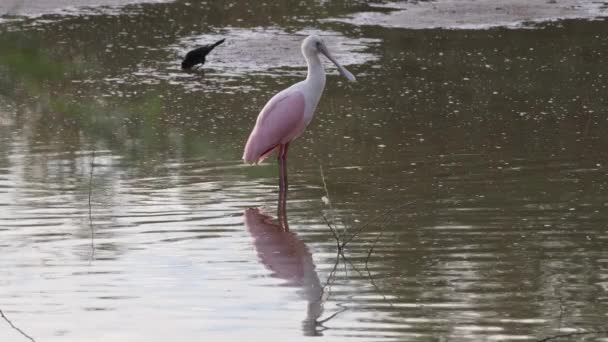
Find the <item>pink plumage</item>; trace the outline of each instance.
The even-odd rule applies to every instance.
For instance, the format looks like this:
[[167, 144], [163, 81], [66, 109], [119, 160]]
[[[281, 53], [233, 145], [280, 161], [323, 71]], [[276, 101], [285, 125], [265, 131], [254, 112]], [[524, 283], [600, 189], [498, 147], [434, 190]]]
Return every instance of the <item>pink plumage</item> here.
[[305, 97], [301, 92], [297, 91], [286, 92], [278, 94], [270, 100], [260, 113], [253, 129], [246, 144], [243, 157], [244, 161], [248, 163], [259, 163], [269, 155], [275, 149], [280, 145], [287, 144], [299, 136], [307, 125], [304, 121]]
[[324, 69], [319, 57], [321, 53], [335, 64], [339, 72], [350, 81], [355, 81], [355, 77], [332, 57], [322, 39], [312, 34], [302, 42], [301, 49], [307, 63], [308, 69], [307, 78], [278, 93], [266, 104], [260, 113], [244, 149], [243, 158], [245, 162], [258, 164], [276, 149], [278, 149], [279, 173], [279, 200], [278, 215], [284, 226], [287, 227], [286, 216], [287, 178], [287, 166], [286, 162], [288, 148], [291, 142], [303, 133], [306, 127], [311, 121], [324, 88], [326, 79]]

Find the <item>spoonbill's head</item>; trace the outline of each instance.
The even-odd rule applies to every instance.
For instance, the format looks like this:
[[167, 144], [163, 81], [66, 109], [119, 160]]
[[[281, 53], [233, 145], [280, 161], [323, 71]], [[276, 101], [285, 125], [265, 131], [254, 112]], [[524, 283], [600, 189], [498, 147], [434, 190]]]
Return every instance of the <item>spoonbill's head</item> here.
[[336, 65], [340, 74], [352, 82], [356, 81], [355, 76], [351, 73], [338, 62], [331, 54], [327, 48], [323, 40], [319, 36], [315, 35], [311, 35], [303, 40], [301, 47], [302, 52], [307, 59], [311, 56], [315, 56], [320, 53], [324, 55], [332, 62]]

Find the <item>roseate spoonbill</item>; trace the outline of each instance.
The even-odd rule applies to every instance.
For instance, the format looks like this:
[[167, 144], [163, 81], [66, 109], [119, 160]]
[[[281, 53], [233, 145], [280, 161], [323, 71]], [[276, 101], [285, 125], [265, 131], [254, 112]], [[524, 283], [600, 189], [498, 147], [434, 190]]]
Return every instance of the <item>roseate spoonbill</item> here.
[[188, 52], [185, 57], [181, 64], [182, 69], [189, 69], [193, 67], [198, 64], [204, 64], [206, 56], [217, 46], [224, 42], [226, 39], [221, 39], [215, 43], [202, 46]]
[[307, 246], [295, 233], [291, 232], [281, 223], [277, 223], [269, 216], [263, 213], [257, 208], [250, 208], [245, 210], [244, 215], [245, 226], [253, 238], [253, 244], [259, 260], [266, 268], [272, 272], [272, 276], [286, 281], [287, 286], [300, 288], [299, 294], [307, 301], [307, 314], [302, 326], [305, 334], [309, 336], [320, 335], [317, 322], [323, 311], [323, 287], [317, 274], [311, 253]]
[[258, 115], [256, 123], [248, 139], [244, 150], [243, 159], [246, 163], [259, 163], [275, 150], [278, 150], [279, 171], [280, 175], [279, 186], [280, 190], [279, 201], [279, 216], [283, 216], [285, 210], [287, 187], [287, 171], [286, 167], [287, 151], [290, 143], [301, 135], [314, 116], [314, 112], [322, 94], [326, 80], [324, 68], [319, 57], [320, 52], [336, 65], [340, 73], [350, 81], [355, 81], [355, 77], [333, 58], [322, 39], [315, 35], [311, 35], [304, 39], [301, 45], [301, 51], [306, 60], [308, 68], [307, 78], [281, 91], [269, 100]]

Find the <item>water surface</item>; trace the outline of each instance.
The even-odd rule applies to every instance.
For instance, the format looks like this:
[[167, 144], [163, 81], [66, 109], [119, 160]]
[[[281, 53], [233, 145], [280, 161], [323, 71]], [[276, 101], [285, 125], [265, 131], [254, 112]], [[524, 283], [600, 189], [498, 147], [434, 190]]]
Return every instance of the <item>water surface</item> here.
[[[571, 340], [605, 341], [608, 316], [608, 187], [607, 88], [608, 22], [602, 19], [547, 22], [525, 29], [497, 27], [483, 30], [415, 29], [342, 20], [384, 9], [352, 1], [249, 4], [237, 1], [209, 1], [200, 6], [179, 1], [130, 4], [111, 10], [64, 14], [53, 11], [32, 18], [8, 16], [0, 28], [0, 271], [0, 308], [7, 319], [0, 322], [1, 341], [28, 341], [16, 328], [38, 341], [134, 341], [262, 339], [298, 341], [320, 336], [329, 341], [538, 340], [555, 335], [577, 333]], [[255, 168], [241, 163], [242, 147], [261, 107], [273, 94], [304, 77], [306, 69], [297, 49], [301, 38], [312, 31], [325, 37], [334, 53], [357, 77], [358, 83], [346, 83], [329, 64], [327, 86], [311, 127], [290, 149], [289, 233], [281, 230], [275, 220], [278, 169], [273, 159]], [[202, 71], [179, 71], [180, 57], [189, 47], [227, 37]]]

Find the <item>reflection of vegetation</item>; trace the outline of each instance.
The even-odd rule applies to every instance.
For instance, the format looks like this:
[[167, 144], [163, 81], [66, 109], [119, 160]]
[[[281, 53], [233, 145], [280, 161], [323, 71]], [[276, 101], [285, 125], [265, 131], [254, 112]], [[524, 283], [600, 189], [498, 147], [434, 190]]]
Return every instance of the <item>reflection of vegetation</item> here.
[[154, 134], [160, 122], [159, 118], [162, 112], [162, 103], [157, 94], [150, 94], [122, 104], [99, 101], [97, 97], [83, 98], [77, 95], [80, 91], [69, 82], [81, 76], [81, 67], [53, 56], [36, 40], [22, 34], [11, 33], [0, 36], [0, 43], [4, 48], [0, 52], [0, 95], [17, 100], [35, 108], [39, 115], [39, 120], [34, 128], [37, 135], [50, 138], [61, 131], [60, 139], [66, 139], [76, 136], [81, 132], [94, 139], [103, 139], [111, 145], [118, 143], [117, 139], [138, 139], [148, 142], [154, 141]]
[[2, 46], [0, 53], [0, 88], [0, 95], [10, 96], [21, 87], [30, 95], [36, 95], [41, 91], [41, 87], [51, 81], [58, 81], [62, 79], [67, 78], [78, 72], [78, 65], [60, 61], [49, 54], [48, 50], [45, 50], [38, 41], [20, 33], [10, 33], [0, 36], [0, 46]]
[[[92, 76], [97, 78], [104, 66], [90, 62], [81, 56], [75, 58], [69, 49], [45, 46], [35, 34], [15, 33], [0, 33], [0, 45], [4, 47], [0, 52], [0, 95], [17, 104], [20, 109], [15, 114], [21, 118], [18, 122], [28, 123], [27, 130], [33, 130], [32, 135], [38, 137], [38, 141], [49, 141], [54, 145], [59, 144], [64, 149], [78, 149], [83, 144], [88, 147], [92, 140], [137, 159], [151, 159], [160, 161], [164, 158], [148, 157], [177, 149], [176, 143], [192, 151], [213, 152], [207, 143], [201, 145], [205, 140], [189, 140], [184, 143], [181, 138], [184, 134], [174, 134], [169, 126], [173, 120], [171, 116], [182, 113], [167, 113], [160, 90], [150, 91], [144, 87], [124, 94], [122, 90], [100, 89], [97, 85], [91, 86], [82, 81]], [[190, 133], [192, 127], [188, 127], [187, 136], [197, 137]], [[71, 60], [82, 60], [78, 63], [72, 63]]]

